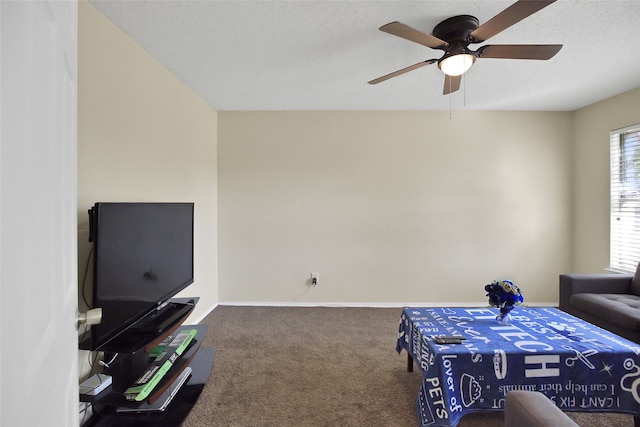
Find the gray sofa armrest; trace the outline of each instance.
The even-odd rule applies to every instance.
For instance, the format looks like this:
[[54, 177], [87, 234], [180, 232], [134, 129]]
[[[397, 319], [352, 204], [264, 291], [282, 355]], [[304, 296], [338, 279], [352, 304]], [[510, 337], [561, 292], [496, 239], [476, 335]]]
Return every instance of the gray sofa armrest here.
[[505, 427], [577, 427], [578, 425], [567, 415], [560, 410], [550, 399], [540, 392], [524, 391], [512, 391], [506, 394], [506, 399], [504, 417], [504, 423]]
[[629, 274], [564, 274], [559, 276], [559, 298], [560, 308], [564, 310], [569, 307], [571, 295], [578, 293], [595, 293], [618, 294], [627, 294], [631, 293], [631, 285], [633, 276]]

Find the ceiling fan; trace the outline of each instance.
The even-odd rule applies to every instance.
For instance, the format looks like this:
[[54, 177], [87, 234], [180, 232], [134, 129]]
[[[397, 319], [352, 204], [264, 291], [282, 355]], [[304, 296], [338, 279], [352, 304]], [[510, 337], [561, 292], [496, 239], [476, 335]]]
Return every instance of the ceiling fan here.
[[382, 31], [434, 49], [444, 50], [444, 55], [438, 59], [429, 59], [385, 75], [368, 82], [370, 84], [376, 84], [411, 71], [437, 62], [439, 67], [445, 75], [443, 95], [459, 90], [462, 75], [472, 66], [476, 59], [483, 58], [518, 59], [549, 60], [562, 48], [562, 44], [490, 45], [484, 45], [475, 50], [468, 49], [470, 44], [481, 43], [525, 18], [537, 12], [557, 0], [519, 0], [480, 26], [477, 17], [466, 15], [460, 15], [449, 18], [436, 25], [430, 35], [397, 21], [389, 23], [379, 28]]

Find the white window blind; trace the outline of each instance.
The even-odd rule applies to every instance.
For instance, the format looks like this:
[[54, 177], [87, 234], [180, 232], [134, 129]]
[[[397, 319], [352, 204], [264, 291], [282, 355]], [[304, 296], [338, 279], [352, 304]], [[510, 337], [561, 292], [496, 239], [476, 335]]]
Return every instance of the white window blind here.
[[610, 132], [611, 184], [611, 215], [610, 238], [610, 268], [615, 271], [634, 273], [640, 259], [640, 125], [634, 126]]

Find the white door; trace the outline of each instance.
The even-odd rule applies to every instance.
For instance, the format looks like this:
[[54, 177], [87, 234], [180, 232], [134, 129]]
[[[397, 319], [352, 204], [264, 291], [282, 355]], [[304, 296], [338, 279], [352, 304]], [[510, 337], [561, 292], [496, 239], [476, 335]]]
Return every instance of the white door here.
[[78, 408], [77, 337], [75, 326], [77, 299], [77, 37], [77, 3], [73, 1], [0, 1], [1, 42], [0, 47], [0, 354], [0, 426], [5, 427], [28, 426], [66, 427], [78, 425]]

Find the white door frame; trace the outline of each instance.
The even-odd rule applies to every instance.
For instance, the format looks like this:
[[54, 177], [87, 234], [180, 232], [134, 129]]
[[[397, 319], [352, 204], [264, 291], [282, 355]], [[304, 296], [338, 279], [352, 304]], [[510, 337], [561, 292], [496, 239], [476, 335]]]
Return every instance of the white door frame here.
[[78, 425], [78, 365], [77, 334], [75, 327], [77, 301], [77, 2], [48, 0], [32, 1], [0, 1], [0, 326], [0, 425], [65, 427]]

